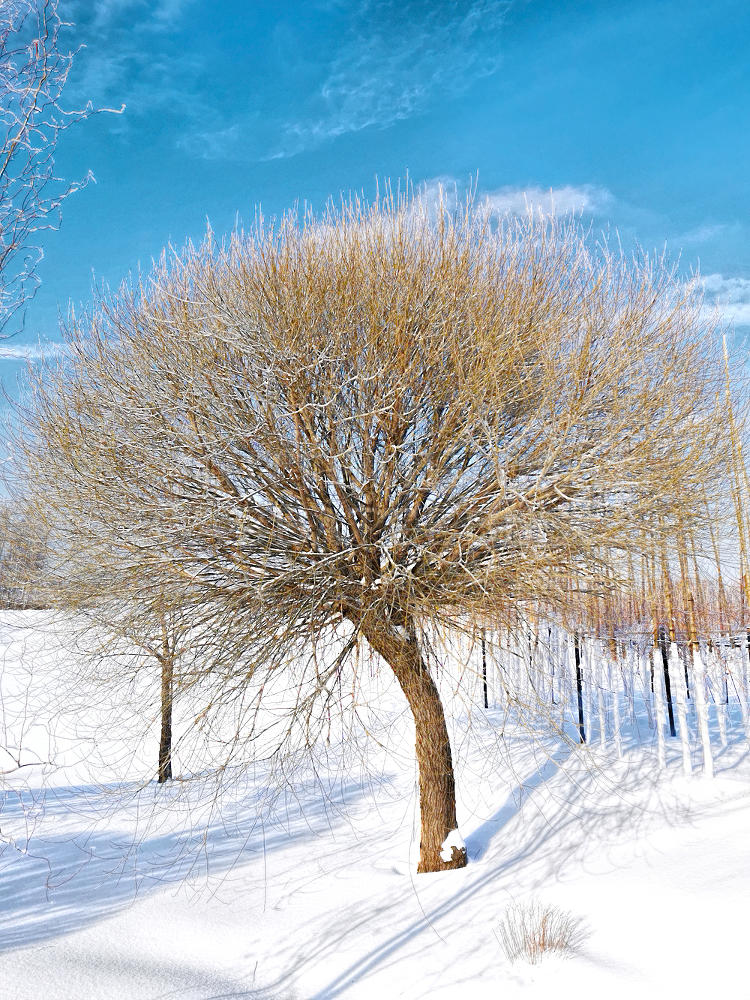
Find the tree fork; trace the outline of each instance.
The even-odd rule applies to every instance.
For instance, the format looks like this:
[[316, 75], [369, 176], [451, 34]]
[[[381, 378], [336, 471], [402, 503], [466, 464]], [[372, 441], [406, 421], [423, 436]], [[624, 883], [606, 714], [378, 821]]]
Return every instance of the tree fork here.
[[421, 822], [419, 873], [433, 872], [462, 868], [468, 863], [465, 846], [443, 846], [457, 827], [454, 772], [450, 744], [443, 707], [438, 690], [424, 661], [412, 626], [397, 633], [389, 623], [362, 623], [358, 626], [371, 646], [391, 667], [408, 702], [415, 722]]

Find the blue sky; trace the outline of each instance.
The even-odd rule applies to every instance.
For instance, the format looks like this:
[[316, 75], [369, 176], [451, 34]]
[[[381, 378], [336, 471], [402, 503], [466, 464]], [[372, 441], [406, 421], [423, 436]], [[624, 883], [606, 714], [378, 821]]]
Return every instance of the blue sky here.
[[98, 182], [67, 200], [61, 230], [46, 237], [41, 289], [29, 308], [25, 333], [0, 347], [0, 374], [7, 378], [18, 365], [11, 359], [41, 339], [57, 340], [57, 312], [89, 300], [93, 277], [115, 286], [137, 265], [145, 267], [164, 245], [202, 237], [208, 219], [219, 234], [231, 228], [237, 216], [250, 221], [258, 203], [269, 216], [306, 201], [317, 207], [342, 191], [375, 192], [375, 178], [410, 176], [416, 183], [466, 183], [476, 175], [480, 192], [508, 210], [552, 197], [558, 211], [579, 211], [598, 228], [617, 228], [625, 240], [680, 255], [685, 272], [699, 264], [711, 296], [720, 297], [741, 338], [750, 333], [750, 5], [747, 1], [629, 0], [564, 3], [557, 0], [381, 0], [272, 3], [256, 0], [60, 0], [62, 13], [72, 22], [67, 44], [85, 44], [68, 81], [67, 102], [127, 107], [122, 116], [102, 115], [65, 134], [58, 147], [57, 170], [71, 180], [92, 170]]

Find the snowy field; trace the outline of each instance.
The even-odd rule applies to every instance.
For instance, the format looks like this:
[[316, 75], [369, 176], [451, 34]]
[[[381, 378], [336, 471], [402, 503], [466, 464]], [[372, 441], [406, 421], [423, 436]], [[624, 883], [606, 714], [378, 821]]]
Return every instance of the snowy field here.
[[[480, 683], [459, 697], [449, 669], [441, 681], [450, 708], [459, 801], [459, 821], [471, 861], [465, 870], [417, 876], [416, 779], [410, 722], [394, 684], [363, 670], [359, 699], [378, 701], [366, 734], [358, 729], [322, 747], [285, 790], [267, 763], [235, 775], [219, 799], [212, 779], [176, 781], [166, 788], [147, 781], [155, 761], [156, 734], [143, 738], [140, 714], [105, 705], [74, 678], [74, 664], [38, 613], [4, 616], [0, 629], [1, 746], [21, 748], [21, 768], [6, 776], [0, 815], [0, 999], [10, 1000], [218, 1000], [222, 998], [487, 998], [750, 997], [745, 938], [750, 881], [750, 761], [738, 702], [720, 720], [708, 699], [716, 777], [702, 778], [700, 740], [692, 702], [687, 714], [695, 776], [685, 779], [679, 740], [666, 738], [666, 766], [662, 769], [644, 701], [617, 694], [623, 757], [618, 759], [611, 738], [602, 746], [594, 722], [586, 748], [556, 738], [540, 723], [533, 734], [502, 706], [492, 656], [488, 669], [491, 708], [482, 709]], [[506, 958], [498, 929], [510, 905], [534, 900], [567, 910], [578, 928], [576, 953], [531, 964]], [[603, 708], [611, 726], [613, 702]]]

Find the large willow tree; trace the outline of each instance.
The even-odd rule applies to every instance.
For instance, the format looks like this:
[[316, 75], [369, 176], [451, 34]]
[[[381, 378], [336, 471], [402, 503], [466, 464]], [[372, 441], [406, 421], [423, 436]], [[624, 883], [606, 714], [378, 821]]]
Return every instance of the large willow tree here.
[[[456, 833], [454, 770], [443, 706], [422, 646], [428, 625], [461, 630], [477, 619], [504, 617], [531, 600], [564, 603], [570, 577], [587, 580], [594, 591], [616, 579], [625, 554], [653, 545], [661, 534], [696, 523], [712, 480], [712, 457], [722, 431], [714, 405], [720, 378], [710, 326], [694, 288], [683, 286], [661, 262], [626, 258], [589, 244], [577, 223], [533, 216], [499, 222], [473, 206], [449, 215], [409, 198], [333, 209], [321, 219], [287, 220], [165, 259], [144, 283], [99, 306], [93, 318], [69, 329], [70, 357], [59, 369], [43, 371], [32, 389], [25, 444], [29, 493], [55, 533], [58, 553], [68, 553], [70, 578], [85, 586], [87, 560], [107, 582], [106, 598], [147, 610], [156, 593], [212, 622], [219, 654], [206, 678], [212, 704], [264, 689], [265, 679], [287, 670], [300, 692], [293, 711], [309, 712], [308, 697], [330, 693], [330, 679], [345, 668], [355, 640], [362, 636], [396, 677], [414, 717], [421, 806], [420, 872], [462, 867], [467, 856]], [[349, 636], [325, 665], [304, 671], [299, 657], [333, 634]]]

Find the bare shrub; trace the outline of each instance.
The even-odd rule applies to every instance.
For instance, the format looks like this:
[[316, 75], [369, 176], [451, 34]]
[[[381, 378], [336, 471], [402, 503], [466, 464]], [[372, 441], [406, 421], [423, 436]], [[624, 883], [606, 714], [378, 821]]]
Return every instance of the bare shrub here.
[[544, 904], [537, 900], [515, 904], [509, 907], [499, 925], [497, 935], [504, 952], [510, 961], [524, 960], [532, 964], [538, 964], [546, 954], [551, 953], [569, 957], [579, 950], [585, 935], [585, 930], [581, 918], [550, 904]]

